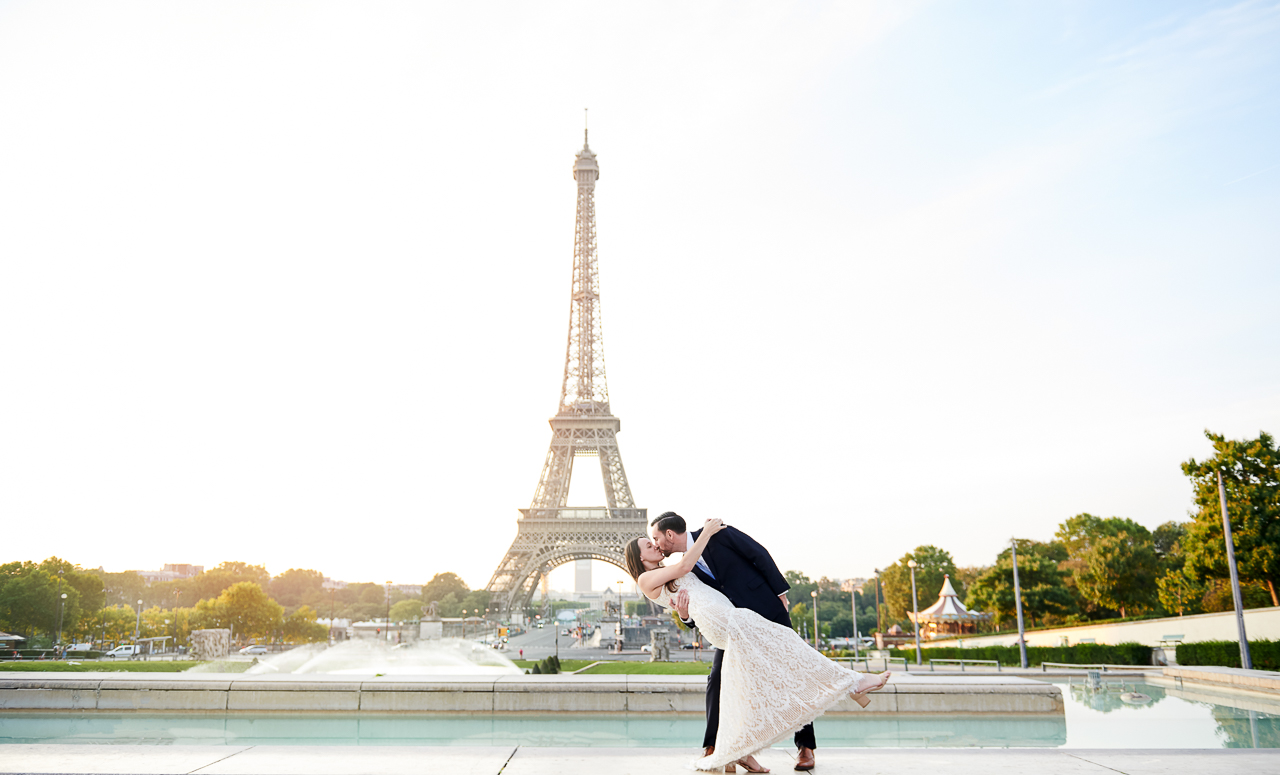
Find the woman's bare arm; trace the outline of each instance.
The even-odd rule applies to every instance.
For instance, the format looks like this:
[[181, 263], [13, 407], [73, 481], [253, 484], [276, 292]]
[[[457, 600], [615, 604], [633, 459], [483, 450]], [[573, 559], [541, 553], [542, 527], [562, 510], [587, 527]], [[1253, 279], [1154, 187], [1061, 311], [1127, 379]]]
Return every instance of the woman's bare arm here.
[[637, 580], [642, 592], [651, 599], [663, 585], [684, 575], [692, 570], [712, 536], [724, 528], [722, 520], [713, 518], [706, 521], [699, 537], [694, 546], [684, 553], [680, 561], [674, 565], [657, 568], [641, 574]]

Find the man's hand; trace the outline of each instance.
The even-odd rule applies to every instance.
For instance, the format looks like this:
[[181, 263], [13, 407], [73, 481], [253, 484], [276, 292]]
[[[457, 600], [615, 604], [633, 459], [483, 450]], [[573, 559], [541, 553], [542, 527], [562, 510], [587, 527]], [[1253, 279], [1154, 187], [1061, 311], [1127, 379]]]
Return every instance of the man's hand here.
[[675, 598], [676, 609], [679, 616], [682, 620], [689, 620], [688, 612], [689, 598], [688, 591], [684, 589], [680, 589]]
[[790, 612], [791, 608], [787, 597], [787, 593], [784, 592], [778, 596], [784, 607], [786, 611]]

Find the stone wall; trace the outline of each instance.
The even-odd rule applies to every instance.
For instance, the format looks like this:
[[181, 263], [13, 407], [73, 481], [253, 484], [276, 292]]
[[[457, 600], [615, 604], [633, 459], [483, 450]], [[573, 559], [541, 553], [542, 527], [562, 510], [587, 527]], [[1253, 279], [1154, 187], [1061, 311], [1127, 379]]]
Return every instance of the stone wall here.
[[[1189, 643], [1213, 640], [1237, 641], [1238, 635], [1234, 611], [1095, 625], [1084, 625], [1026, 632], [1027, 646], [1049, 646], [1076, 645], [1086, 638], [1100, 644], [1115, 645], [1126, 642], [1136, 642], [1155, 647], [1160, 646], [1165, 635], [1181, 635], [1180, 641]], [[1246, 609], [1244, 616], [1248, 636], [1251, 640], [1280, 639], [1280, 608]], [[1016, 645], [1017, 633], [965, 637], [961, 643], [954, 638], [922, 642], [923, 646], [958, 646], [971, 647], [1005, 645]]]
[[231, 639], [231, 631], [227, 629], [204, 629], [192, 631], [190, 638], [191, 654], [194, 659], [206, 661], [214, 660], [228, 657], [230, 653]]

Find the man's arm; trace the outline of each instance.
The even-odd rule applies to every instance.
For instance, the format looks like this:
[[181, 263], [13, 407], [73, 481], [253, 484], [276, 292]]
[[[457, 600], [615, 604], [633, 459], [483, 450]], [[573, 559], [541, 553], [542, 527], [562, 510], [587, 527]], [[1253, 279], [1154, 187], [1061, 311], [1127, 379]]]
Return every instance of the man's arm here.
[[759, 570], [764, 577], [772, 592], [781, 598], [784, 605], [786, 605], [785, 594], [791, 588], [766, 549], [748, 535], [733, 527], [726, 527], [715, 537], [736, 552]]

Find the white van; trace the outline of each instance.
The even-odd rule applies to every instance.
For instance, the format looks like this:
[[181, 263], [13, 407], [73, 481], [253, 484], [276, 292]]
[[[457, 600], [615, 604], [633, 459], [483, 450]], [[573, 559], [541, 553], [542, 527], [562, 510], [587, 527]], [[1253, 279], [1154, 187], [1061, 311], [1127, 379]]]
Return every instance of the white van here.
[[110, 651], [103, 654], [101, 658], [128, 658], [133, 656], [139, 651], [139, 647], [134, 645], [123, 645], [115, 648]]

